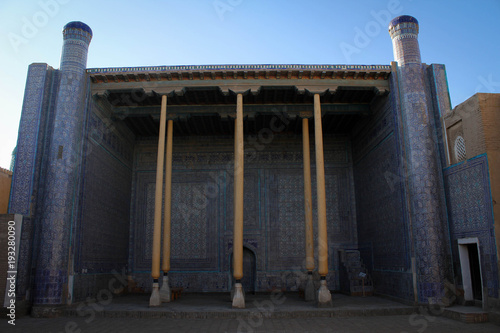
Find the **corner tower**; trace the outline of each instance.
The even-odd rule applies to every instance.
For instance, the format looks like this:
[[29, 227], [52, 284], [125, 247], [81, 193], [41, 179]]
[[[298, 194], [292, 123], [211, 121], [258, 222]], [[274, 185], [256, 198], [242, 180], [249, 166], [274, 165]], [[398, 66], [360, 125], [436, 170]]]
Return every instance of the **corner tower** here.
[[81, 22], [70, 22], [63, 29], [63, 46], [59, 74], [59, 86], [53, 110], [53, 122], [50, 126], [48, 135], [50, 142], [46, 155], [47, 166], [43, 194], [44, 199], [39, 228], [40, 246], [36, 263], [33, 302], [35, 314], [37, 305], [61, 305], [71, 303], [72, 299], [73, 261], [74, 251], [71, 247], [73, 243], [75, 220], [78, 215], [78, 204], [80, 188], [80, 180], [79, 173], [82, 163], [83, 129], [86, 117], [89, 81], [86, 74], [87, 55], [90, 42], [92, 38], [92, 31], [89, 26]]
[[417, 19], [411, 16], [404, 15], [396, 18], [391, 21], [389, 27], [389, 32], [392, 40], [393, 46], [394, 59], [401, 66], [413, 63], [414, 64], [421, 64], [421, 58], [418, 40], [419, 26]]
[[65, 25], [63, 29], [63, 40], [64, 40], [61, 59], [60, 70], [63, 72], [70, 72], [82, 75], [85, 73], [87, 61], [87, 57], [89, 45], [93, 36], [92, 31], [89, 26], [82, 22], [74, 21]]
[[415, 303], [438, 304], [446, 303], [445, 282], [451, 280], [449, 261], [449, 236], [447, 229], [446, 208], [441, 161], [439, 148], [440, 144], [436, 129], [440, 126], [435, 119], [431, 93], [427, 89], [427, 65], [421, 63], [421, 59], [418, 40], [419, 26], [418, 22], [414, 17], [405, 15], [397, 17], [390, 22], [389, 33], [392, 39], [395, 62], [392, 63], [392, 88], [401, 125], [401, 140], [402, 164], [408, 204], [408, 225], [411, 242], [411, 257], [413, 277], [413, 291]]

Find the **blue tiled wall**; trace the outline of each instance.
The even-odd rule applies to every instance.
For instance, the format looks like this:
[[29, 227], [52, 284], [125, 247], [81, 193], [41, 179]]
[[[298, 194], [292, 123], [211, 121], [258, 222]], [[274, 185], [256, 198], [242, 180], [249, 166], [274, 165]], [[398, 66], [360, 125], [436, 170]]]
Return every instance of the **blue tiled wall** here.
[[[230, 137], [178, 138], [174, 134], [172, 205], [172, 269], [169, 275], [172, 286], [181, 286], [187, 291], [226, 291], [231, 287], [230, 258], [232, 250], [233, 193], [232, 164], [234, 139]], [[304, 225], [302, 137], [287, 138], [276, 135], [273, 141], [251, 158], [248, 153], [245, 162], [245, 184], [244, 245], [256, 255], [256, 290], [265, 291], [274, 288], [286, 288], [294, 291], [300, 286], [305, 270], [303, 263], [305, 255]], [[325, 137], [326, 185], [327, 196], [330, 263], [329, 286], [333, 289], [338, 289], [337, 261], [335, 257], [337, 249], [357, 247], [356, 225], [351, 163], [350, 142], [347, 137]], [[151, 290], [151, 249], [157, 142], [136, 143], [132, 197], [131, 236], [129, 265], [133, 276], [139, 287], [146, 291]], [[314, 154], [311, 161], [314, 167]]]
[[9, 212], [29, 216], [34, 215], [37, 205], [41, 203], [38, 194], [40, 189], [43, 185], [44, 179], [40, 176], [42, 161], [50, 139], [50, 132], [46, 129], [52, 124], [53, 110], [59, 82], [59, 73], [47, 65], [42, 63], [29, 66], [18, 136], [17, 149], [17, 161], [13, 176], [11, 197], [9, 207]]
[[479, 155], [477, 157], [450, 167], [444, 170], [445, 180], [445, 186], [447, 197], [448, 214], [450, 229], [454, 274], [457, 285], [462, 286], [461, 271], [457, 240], [461, 238], [478, 237], [479, 244], [482, 278], [482, 284], [488, 288], [488, 296], [498, 298], [499, 294], [496, 248], [494, 234], [494, 226], [489, 178], [488, 163], [487, 155]]
[[74, 238], [75, 248], [74, 268], [75, 280], [73, 291], [75, 301], [82, 300], [89, 296], [95, 296], [98, 291], [107, 287], [114, 272], [121, 272], [127, 265], [128, 256], [132, 166], [134, 139], [133, 135], [119, 122], [111, 121], [109, 110], [97, 103], [89, 97], [89, 113], [86, 130], [80, 204], [81, 208]]
[[[22, 298], [28, 295], [28, 290], [33, 288], [34, 277], [31, 275], [33, 271], [32, 266], [37, 261], [41, 228], [40, 222], [43, 209], [43, 192], [45, 181], [45, 169], [47, 165], [47, 152], [51, 139], [51, 129], [53, 125], [54, 111], [59, 83], [59, 71], [53, 69], [45, 64], [37, 63], [29, 66], [19, 131], [17, 149], [18, 161], [15, 165], [9, 209], [11, 213], [23, 214], [25, 223], [21, 237], [22, 241], [19, 266], [19, 277], [17, 285], [17, 297]], [[23, 269], [26, 274], [22, 273]]]
[[399, 133], [395, 124], [396, 115], [390, 97], [386, 97], [379, 105], [375, 106], [373, 115], [365, 119], [356, 126], [353, 133], [354, 176], [355, 182], [359, 243], [360, 251], [364, 262], [373, 278], [376, 292], [403, 299], [409, 300], [413, 298], [413, 292], [411, 270], [411, 258], [409, 234], [406, 214], [405, 177], [399, 146]]

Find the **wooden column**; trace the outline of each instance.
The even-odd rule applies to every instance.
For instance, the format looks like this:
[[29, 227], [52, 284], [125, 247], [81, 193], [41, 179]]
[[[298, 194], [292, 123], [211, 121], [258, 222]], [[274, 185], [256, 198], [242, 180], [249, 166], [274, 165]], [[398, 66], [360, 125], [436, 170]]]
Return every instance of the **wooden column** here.
[[332, 305], [331, 294], [327, 287], [326, 280], [326, 276], [328, 273], [328, 243], [327, 232], [326, 209], [325, 179], [323, 145], [322, 124], [322, 118], [320, 100], [320, 95], [315, 93], [314, 99], [315, 140], [316, 164], [317, 199], [318, 204], [318, 260], [319, 264], [318, 271], [321, 277], [320, 286], [318, 293], [318, 307], [327, 307]]
[[235, 189], [234, 198], [235, 202], [234, 207], [233, 251], [233, 275], [236, 280], [232, 306], [236, 308], [245, 308], [245, 302], [241, 282], [243, 275], [243, 216], [244, 174], [244, 153], [243, 130], [243, 98], [242, 94], [237, 94], [237, 105], [235, 133], [235, 156], [234, 175]]
[[157, 160], [156, 180], [155, 203], [153, 240], [152, 263], [153, 291], [150, 300], [150, 306], [159, 306], [161, 303], [159, 291], [159, 285], [158, 280], [160, 276], [160, 261], [161, 239], [161, 225], [163, 186], [163, 173], [165, 149], [165, 139], [166, 117], [167, 96], [163, 94], [162, 99], [160, 121], [160, 125]]
[[161, 302], [170, 302], [171, 298], [171, 291], [169, 285], [168, 273], [170, 269], [171, 232], [171, 199], [172, 177], [172, 166], [173, 132], [173, 120], [168, 120], [167, 127], [167, 141], [166, 148], [165, 171], [165, 202], [163, 234], [163, 256], [162, 269], [164, 273], [163, 279], [163, 283], [160, 290]]
[[314, 94], [314, 109], [315, 131], [316, 171], [317, 193], [318, 217], [318, 244], [319, 266], [318, 268], [320, 276], [326, 276], [328, 273], [328, 249], [327, 234], [326, 211], [325, 177], [324, 166], [323, 140], [322, 129], [322, 119], [320, 101], [320, 94]]
[[235, 193], [234, 198], [235, 202], [233, 244], [233, 266], [234, 270], [233, 275], [236, 280], [240, 280], [243, 276], [243, 195], [244, 157], [243, 153], [244, 149], [243, 136], [243, 113], [242, 94], [237, 94], [237, 113], [235, 133], [236, 137], [235, 162]]
[[310, 273], [315, 269], [314, 259], [314, 247], [313, 230], [312, 197], [311, 172], [310, 159], [310, 152], [309, 129], [309, 122], [307, 118], [303, 118], [302, 121], [303, 147], [304, 179], [304, 199], [305, 221], [305, 233], [306, 255], [306, 268]]

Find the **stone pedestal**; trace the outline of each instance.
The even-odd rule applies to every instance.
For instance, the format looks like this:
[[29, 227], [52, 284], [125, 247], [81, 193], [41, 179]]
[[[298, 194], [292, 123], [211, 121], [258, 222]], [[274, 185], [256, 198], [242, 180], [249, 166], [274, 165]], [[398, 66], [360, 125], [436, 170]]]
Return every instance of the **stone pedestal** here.
[[163, 278], [163, 283], [159, 292], [160, 294], [161, 303], [162, 302], [170, 302], [171, 300], [171, 288], [170, 290], [168, 275], [164, 275]]
[[159, 289], [159, 283], [157, 282], [153, 282], [153, 286], [152, 293], [150, 299], [149, 306], [151, 307], [160, 306], [161, 304], [161, 299]]
[[245, 301], [242, 284], [240, 283], [236, 283], [235, 286], [234, 291], [234, 295], [232, 301], [232, 306], [233, 308], [244, 309], [245, 307]]
[[309, 272], [308, 277], [307, 283], [306, 283], [304, 295], [306, 301], [314, 301], [316, 298], [315, 292], [315, 288], [313, 278], [312, 272]]
[[327, 286], [326, 282], [323, 278], [320, 282], [320, 287], [318, 291], [318, 307], [322, 308], [325, 307], [332, 307], [332, 299], [330, 291]]
[[[235, 291], [235, 283], [233, 283], [233, 284], [230, 291], [230, 301], [232, 302], [234, 297]], [[242, 291], [244, 298], [245, 296], [245, 291], [242, 287]]]

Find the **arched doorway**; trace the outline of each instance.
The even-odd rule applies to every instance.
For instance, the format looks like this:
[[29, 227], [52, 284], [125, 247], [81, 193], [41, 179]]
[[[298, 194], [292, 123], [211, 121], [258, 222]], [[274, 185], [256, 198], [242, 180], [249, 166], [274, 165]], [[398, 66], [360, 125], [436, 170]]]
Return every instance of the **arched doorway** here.
[[[253, 293], [255, 292], [256, 272], [256, 257], [253, 251], [246, 247], [243, 247], [243, 277], [241, 281], [244, 291], [248, 293], [250, 292]], [[230, 261], [230, 273], [232, 277], [233, 267], [233, 254], [231, 254]], [[234, 277], [231, 282], [234, 284]]]

